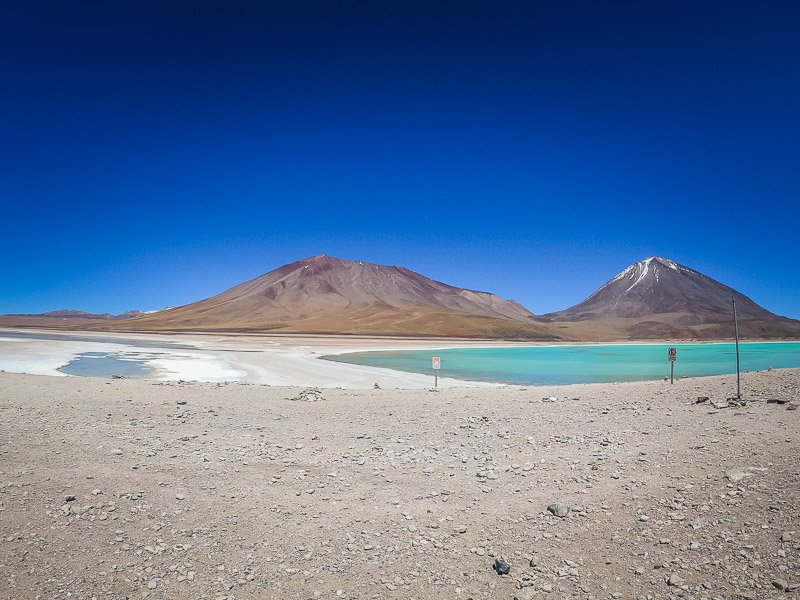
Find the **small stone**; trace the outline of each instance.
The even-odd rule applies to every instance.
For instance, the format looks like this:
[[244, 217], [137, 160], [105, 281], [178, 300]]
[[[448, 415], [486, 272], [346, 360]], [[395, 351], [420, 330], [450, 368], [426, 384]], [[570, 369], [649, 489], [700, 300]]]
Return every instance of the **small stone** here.
[[548, 506], [547, 510], [557, 517], [562, 518], [566, 517], [570, 511], [570, 506], [566, 504], [562, 503], [555, 503]]
[[668, 577], [667, 583], [669, 586], [678, 587], [685, 585], [685, 580], [677, 574], [673, 573]]
[[112, 454], [115, 455], [120, 455], [124, 452], [121, 449], [117, 448], [112, 450]]
[[777, 579], [772, 581], [772, 585], [778, 589], [781, 590], [786, 590], [787, 586], [789, 585], [787, 581], [782, 579]]
[[182, 494], [176, 494], [175, 498], [178, 500], [184, 500], [185, 498], [186, 497]]
[[494, 563], [493, 567], [495, 571], [496, 571], [498, 575], [506, 575], [510, 572], [510, 567], [508, 563], [502, 558], [497, 558]]
[[[71, 494], [65, 496], [65, 502], [71, 502], [76, 500], [76, 496]], [[783, 534], [786, 535], [788, 534]]]
[[790, 532], [784, 532], [781, 537], [780, 540], [782, 542], [787, 542], [791, 541], [792, 537]]
[[150, 581], [149, 581], [147, 585], [148, 589], [156, 589], [157, 585], [157, 581], [154, 579]]

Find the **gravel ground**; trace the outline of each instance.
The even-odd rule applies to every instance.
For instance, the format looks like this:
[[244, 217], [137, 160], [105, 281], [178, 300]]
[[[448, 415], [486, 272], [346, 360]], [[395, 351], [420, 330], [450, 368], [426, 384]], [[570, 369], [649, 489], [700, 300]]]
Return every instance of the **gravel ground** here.
[[743, 374], [743, 405], [727, 403], [736, 388], [735, 377], [727, 376], [627, 384], [423, 390], [320, 390], [233, 383], [227, 385], [50, 377], [0, 373], [0, 598], [302, 599], [313, 598], [539, 598], [758, 599], [799, 597], [800, 420], [800, 368]]

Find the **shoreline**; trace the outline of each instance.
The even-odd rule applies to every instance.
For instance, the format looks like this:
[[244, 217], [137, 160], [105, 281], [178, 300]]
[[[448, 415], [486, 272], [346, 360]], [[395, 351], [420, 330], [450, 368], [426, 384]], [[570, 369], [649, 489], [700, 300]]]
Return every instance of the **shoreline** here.
[[[325, 356], [364, 352], [407, 350], [443, 350], [465, 348], [547, 347], [690, 345], [733, 344], [727, 340], [698, 342], [694, 340], [686, 342], [670, 340], [591, 343], [535, 343], [505, 340], [406, 338], [371, 336], [348, 337], [317, 335], [300, 336], [239, 334], [179, 334], [143, 333], [118, 335], [93, 331], [55, 331], [42, 329], [0, 329], [0, 333], [15, 337], [0, 336], [0, 370], [65, 377], [72, 376], [57, 370], [89, 351], [139, 362], [159, 375], [144, 380], [177, 381], [182, 380], [219, 382], [236, 381], [278, 386], [335, 387], [363, 389], [375, 386], [414, 389], [432, 388], [433, 374], [423, 374], [378, 367], [321, 359]], [[440, 385], [451, 387], [494, 387], [520, 384], [440, 377]], [[757, 342], [750, 340], [740, 343], [794, 343], [772, 340]], [[42, 339], [30, 336], [46, 336], [53, 339]]]

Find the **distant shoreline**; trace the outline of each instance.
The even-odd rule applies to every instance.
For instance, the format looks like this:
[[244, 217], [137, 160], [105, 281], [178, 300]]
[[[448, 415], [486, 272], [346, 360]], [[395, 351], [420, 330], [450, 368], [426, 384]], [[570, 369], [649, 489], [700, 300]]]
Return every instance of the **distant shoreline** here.
[[[733, 340], [677, 340], [613, 341], [601, 343], [573, 342], [527, 342], [503, 340], [369, 336], [339, 336], [312, 334], [284, 335], [279, 334], [159, 333], [116, 333], [80, 330], [60, 331], [27, 328], [23, 330], [0, 329], [0, 371], [65, 376], [59, 369], [89, 353], [106, 353], [109, 357], [124, 353], [127, 360], [137, 360], [137, 355], [156, 372], [160, 380], [239, 381], [269, 385], [332, 387], [361, 389], [375, 386], [401, 388], [427, 388], [431, 386], [431, 376], [378, 367], [319, 360], [321, 356], [374, 351], [522, 347], [572, 347], [606, 345], [729, 344]], [[440, 385], [463, 387], [491, 387], [503, 384], [445, 378], [440, 379]], [[742, 343], [789, 343], [795, 340], [748, 340]], [[42, 335], [52, 339], [30, 338], [26, 335]], [[61, 339], [70, 337], [82, 338], [77, 340]], [[170, 347], [159, 345], [169, 343]]]
[[[537, 339], [518, 339], [483, 337], [450, 337], [431, 335], [337, 333], [315, 332], [288, 333], [252, 330], [165, 330], [161, 331], [101, 329], [97, 328], [83, 329], [74, 325], [67, 328], [36, 326], [14, 326], [0, 325], [0, 333], [17, 331], [62, 334], [81, 334], [114, 337], [145, 336], [229, 336], [250, 338], [332, 340], [362, 340], [438, 342], [460, 344], [467, 343], [536, 346], [591, 345], [616, 344], [650, 345], [659, 344], [710, 344], [734, 342], [734, 338], [674, 338], [610, 339], [585, 341], [577, 340]], [[800, 337], [792, 338], [740, 338], [740, 343], [767, 343], [800, 342]]]

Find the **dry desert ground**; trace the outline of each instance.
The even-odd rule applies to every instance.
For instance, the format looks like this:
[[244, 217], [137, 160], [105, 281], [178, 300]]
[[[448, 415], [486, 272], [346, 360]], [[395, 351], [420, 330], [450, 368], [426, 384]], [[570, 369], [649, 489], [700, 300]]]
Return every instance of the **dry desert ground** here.
[[800, 597], [800, 453], [799, 368], [742, 375], [743, 405], [727, 405], [736, 388], [735, 375], [641, 383], [576, 385], [564, 387], [444, 387], [439, 390], [364, 390], [266, 386], [256, 383], [187, 383], [121, 379], [98, 379], [0, 373], [0, 598], [19, 599], [254, 599], [615, 598], [760, 599]]

